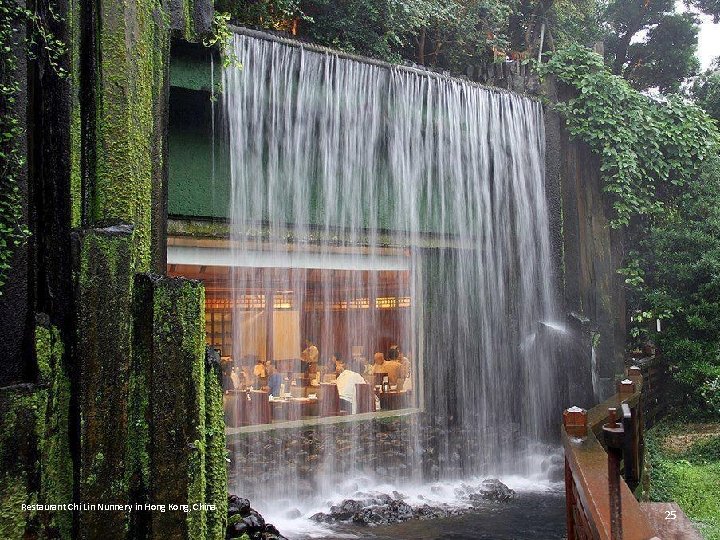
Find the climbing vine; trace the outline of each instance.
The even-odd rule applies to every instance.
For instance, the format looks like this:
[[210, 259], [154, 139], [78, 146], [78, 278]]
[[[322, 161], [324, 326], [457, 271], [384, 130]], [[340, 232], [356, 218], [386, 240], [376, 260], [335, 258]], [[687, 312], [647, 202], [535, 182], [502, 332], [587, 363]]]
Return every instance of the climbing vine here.
[[24, 242], [29, 233], [23, 221], [22, 204], [18, 178], [24, 165], [25, 157], [20, 150], [19, 143], [24, 132], [20, 120], [14, 112], [15, 105], [20, 91], [20, 83], [18, 79], [18, 64], [13, 45], [17, 40], [18, 29], [24, 18], [25, 11], [13, 2], [0, 4], [0, 42], [2, 49], [0, 53], [0, 296], [10, 267], [11, 258], [15, 249]]
[[[67, 75], [62, 65], [62, 58], [66, 53], [66, 45], [52, 33], [38, 13], [24, 8], [18, 2], [0, 2], [0, 296], [10, 268], [11, 259], [16, 248], [25, 242], [30, 233], [23, 219], [22, 198], [18, 182], [27, 158], [19, 146], [25, 131], [17, 112], [16, 104], [21, 90], [20, 78], [25, 76], [19, 70], [16, 47], [26, 47], [28, 58], [33, 59], [42, 55], [49, 67], [62, 77]], [[61, 23], [61, 18], [54, 10], [48, 3], [46, 17]], [[29, 27], [27, 37], [22, 39], [20, 30], [26, 23]]]
[[664, 200], [670, 197], [696, 175], [702, 162], [717, 151], [719, 139], [717, 127], [704, 111], [679, 97], [673, 97], [657, 100], [636, 91], [623, 78], [611, 74], [606, 68], [602, 57], [578, 45], [573, 45], [554, 54], [548, 62], [539, 68], [541, 76], [552, 75], [576, 91], [573, 97], [554, 106], [564, 116], [571, 134], [589, 144], [592, 150], [600, 156], [605, 191], [611, 194], [615, 215], [611, 223], [616, 228], [628, 225], [635, 216], [659, 214], [665, 207]]
[[214, 15], [211, 34], [203, 40], [203, 44], [207, 47], [219, 47], [224, 68], [232, 66], [240, 68], [241, 64], [235, 53], [231, 44], [232, 40], [233, 34], [229, 26], [230, 18], [230, 14], [216, 11]]

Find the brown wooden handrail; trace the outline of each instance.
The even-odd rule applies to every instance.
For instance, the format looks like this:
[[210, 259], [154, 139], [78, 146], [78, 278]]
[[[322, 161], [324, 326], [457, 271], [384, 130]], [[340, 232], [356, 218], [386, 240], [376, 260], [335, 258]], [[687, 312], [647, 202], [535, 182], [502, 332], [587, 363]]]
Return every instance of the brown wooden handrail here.
[[[606, 401], [587, 411], [575, 407], [566, 410], [563, 416], [562, 441], [565, 452], [565, 476], [568, 540], [653, 540], [657, 535], [628, 485], [637, 486], [642, 469], [643, 443], [641, 396], [642, 377], [638, 368], [630, 368], [626, 374], [627, 378], [619, 383], [617, 393]], [[621, 459], [624, 464], [624, 478], [619, 475]], [[615, 520], [610, 504], [615, 506]]]

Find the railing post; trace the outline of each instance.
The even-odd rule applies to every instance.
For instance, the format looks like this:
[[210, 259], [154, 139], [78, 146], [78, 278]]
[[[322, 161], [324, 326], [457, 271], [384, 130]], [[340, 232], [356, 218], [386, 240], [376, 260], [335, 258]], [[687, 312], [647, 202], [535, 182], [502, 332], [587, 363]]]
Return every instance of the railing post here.
[[603, 425], [603, 431], [607, 448], [608, 458], [608, 478], [611, 531], [611, 540], [622, 540], [623, 535], [622, 526], [621, 494], [620, 487], [620, 464], [622, 457], [622, 451], [624, 431], [622, 424], [617, 422], [617, 408], [608, 408], [609, 417], [607, 424]]
[[[574, 513], [574, 508], [576, 504], [573, 474], [566, 455], [565, 460], [565, 479], [566, 501], [566, 516], [567, 538], [570, 540], [575, 540], [576, 536]], [[587, 434], [587, 411], [581, 408], [575, 406], [567, 409], [563, 412], [563, 424], [566, 432], [569, 436], [576, 437], [585, 437]]]

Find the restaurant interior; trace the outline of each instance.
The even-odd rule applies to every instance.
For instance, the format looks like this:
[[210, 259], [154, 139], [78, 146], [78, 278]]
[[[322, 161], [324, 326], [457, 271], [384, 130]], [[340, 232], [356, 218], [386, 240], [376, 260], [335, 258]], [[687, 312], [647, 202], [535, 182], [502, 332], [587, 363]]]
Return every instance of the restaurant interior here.
[[411, 327], [412, 290], [409, 269], [371, 269], [357, 270], [322, 268], [239, 267], [168, 264], [168, 273], [201, 280], [206, 286], [206, 343], [219, 352], [221, 358], [226, 426], [233, 428], [372, 413], [416, 407], [416, 366], [411, 345], [413, 338]]

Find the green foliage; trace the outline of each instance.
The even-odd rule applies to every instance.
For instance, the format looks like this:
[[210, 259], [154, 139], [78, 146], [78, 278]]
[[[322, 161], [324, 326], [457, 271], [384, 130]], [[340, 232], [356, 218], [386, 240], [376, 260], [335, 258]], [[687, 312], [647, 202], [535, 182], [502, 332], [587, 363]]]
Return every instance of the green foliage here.
[[[20, 72], [15, 48], [25, 48], [30, 59], [41, 58], [60, 78], [68, 75], [62, 65], [62, 61], [67, 52], [67, 46], [49, 30], [46, 19], [52, 19], [53, 24], [62, 20], [49, 3], [46, 7], [46, 11], [42, 16], [37, 12], [26, 9], [18, 2], [11, 1], [0, 3], [0, 296], [7, 276], [15, 249], [25, 242], [30, 233], [24, 221], [21, 193], [17, 181], [22, 174], [26, 158], [19, 145], [25, 132], [18, 115], [17, 101], [20, 93], [20, 81], [26, 74]], [[26, 38], [21, 38], [20, 29], [27, 24], [29, 28]]]
[[554, 45], [558, 48], [563, 48], [575, 43], [590, 45], [604, 37], [601, 8], [600, 3], [595, 0], [555, 0], [550, 11], [550, 21], [555, 41]]
[[203, 40], [203, 44], [207, 47], [219, 47], [221, 54], [223, 67], [227, 68], [231, 66], [242, 68], [241, 64], [230, 44], [233, 34], [229, 28], [230, 14], [225, 12], [215, 11], [213, 19], [212, 34]]
[[663, 448], [662, 443], [665, 438], [671, 435], [685, 435], [685, 424], [671, 425], [658, 425], [646, 434], [647, 458], [649, 462], [651, 474], [650, 485], [650, 500], [660, 502], [677, 502], [684, 512], [698, 527], [705, 537], [710, 540], [720, 540], [720, 506], [716, 495], [720, 489], [720, 437], [716, 436], [698, 441], [682, 453], [675, 453]]
[[25, 11], [13, 2], [0, 4], [0, 42], [2, 49], [0, 53], [0, 228], [0, 295], [7, 276], [14, 250], [24, 242], [29, 234], [23, 218], [21, 194], [17, 183], [25, 162], [25, 157], [21, 151], [19, 144], [24, 131], [17, 114], [16, 103], [20, 90], [18, 64], [13, 45], [19, 42], [18, 29], [25, 19]]
[[452, 0], [445, 2], [438, 0], [403, 1], [399, 0], [349, 0], [342, 2], [327, 0], [266, 0], [250, 3], [227, 0], [218, 0], [215, 7], [230, 13], [234, 23], [274, 30], [291, 31], [301, 37], [322, 45], [352, 53], [366, 55], [392, 62], [406, 60], [464, 73], [467, 65], [492, 59], [496, 50], [504, 60], [504, 50], [509, 45], [508, 25], [516, 0]]
[[713, 66], [695, 80], [690, 90], [690, 94], [697, 104], [701, 107], [712, 117], [716, 120], [720, 120], [720, 63], [717, 58]]
[[651, 2], [643, 0], [610, 0], [603, 16], [608, 32], [605, 40], [607, 58], [615, 74], [622, 75], [631, 80], [638, 90], [659, 86], [662, 91], [676, 91], [683, 80], [695, 74], [698, 66], [695, 54], [697, 47], [697, 22], [691, 14], [682, 15], [675, 13], [675, 0], [656, 0]]
[[215, 0], [215, 11], [229, 13], [236, 24], [247, 26], [253, 26], [277, 30], [288, 30], [288, 21], [294, 18], [303, 16], [300, 6], [300, 0], [259, 0], [252, 2], [244, 2], [236, 0]]
[[662, 350], [664, 358], [673, 366], [675, 379], [679, 382], [686, 396], [686, 404], [698, 415], [720, 415], [720, 158], [716, 157], [706, 163], [700, 175], [687, 184], [685, 192], [674, 201], [672, 209], [650, 224], [638, 245], [637, 264], [644, 269], [644, 281], [632, 289], [631, 302], [641, 310], [650, 313], [649, 320], [659, 316], [667, 320], [661, 333], [651, 332], [649, 336]]
[[628, 65], [623, 74], [634, 87], [641, 89], [656, 87], [663, 93], [679, 92], [682, 81], [696, 74], [700, 66], [696, 56], [698, 39], [698, 21], [695, 15], [688, 13], [672, 14], [663, 17], [657, 25], [649, 29], [643, 41], [631, 44], [628, 48]]
[[600, 157], [606, 192], [611, 195], [615, 214], [612, 224], [616, 228], [627, 224], [637, 216], [657, 214], [665, 208], [663, 197], [676, 192], [696, 174], [701, 162], [717, 150], [718, 133], [714, 124], [701, 109], [675, 96], [662, 103], [637, 92], [623, 79], [610, 73], [600, 56], [580, 46], [574, 45], [555, 53], [540, 69], [542, 75], [552, 75], [575, 91], [575, 95], [563, 103], [557, 104], [557, 108], [565, 117], [570, 132], [574, 137], [584, 140]]

